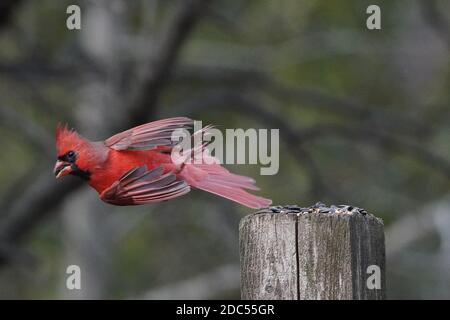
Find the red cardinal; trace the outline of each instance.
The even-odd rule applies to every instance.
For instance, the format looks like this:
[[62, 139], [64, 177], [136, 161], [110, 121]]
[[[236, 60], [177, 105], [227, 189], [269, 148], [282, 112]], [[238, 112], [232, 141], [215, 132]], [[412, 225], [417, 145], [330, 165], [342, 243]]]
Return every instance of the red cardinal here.
[[181, 196], [189, 192], [191, 187], [207, 191], [255, 209], [266, 207], [271, 204], [271, 200], [248, 193], [245, 189], [258, 190], [253, 179], [231, 173], [218, 163], [208, 164], [183, 163], [177, 164], [172, 161], [171, 152], [175, 144], [170, 137], [176, 129], [187, 129], [192, 127], [193, 120], [182, 117], [176, 117], [152, 122], [138, 126], [110, 137], [106, 141], [92, 142], [82, 137], [65, 126], [58, 125], [56, 132], [57, 161], [54, 170], [57, 178], [70, 174], [78, 176], [88, 181], [89, 185], [95, 189], [103, 201], [116, 205], [136, 205], [167, 200]]

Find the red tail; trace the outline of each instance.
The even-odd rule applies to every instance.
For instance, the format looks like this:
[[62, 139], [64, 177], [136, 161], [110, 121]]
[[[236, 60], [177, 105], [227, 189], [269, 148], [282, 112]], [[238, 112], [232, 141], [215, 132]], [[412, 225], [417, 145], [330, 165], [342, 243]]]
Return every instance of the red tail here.
[[191, 186], [220, 196], [236, 202], [251, 208], [258, 209], [269, 206], [272, 202], [271, 200], [251, 194], [243, 189], [256, 190], [260, 189], [255, 185], [255, 181], [249, 177], [233, 174], [219, 164], [186, 164], [180, 174]]

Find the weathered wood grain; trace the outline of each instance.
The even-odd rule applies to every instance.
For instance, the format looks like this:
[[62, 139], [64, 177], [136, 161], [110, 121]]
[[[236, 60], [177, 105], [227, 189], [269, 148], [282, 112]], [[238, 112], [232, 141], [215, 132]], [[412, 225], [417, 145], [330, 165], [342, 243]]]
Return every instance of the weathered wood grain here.
[[[242, 299], [377, 299], [385, 299], [385, 257], [383, 223], [372, 215], [356, 212], [348, 212], [330, 215], [326, 213], [310, 212], [298, 214], [263, 212], [244, 217], [240, 224], [241, 292]], [[378, 265], [381, 271], [381, 289], [369, 289], [366, 284], [368, 278], [367, 267], [371, 265]]]
[[240, 224], [241, 287], [242, 294], [242, 299], [284, 299], [288, 300], [297, 299], [297, 283], [296, 276], [297, 272], [296, 259], [296, 228], [296, 215], [266, 214], [257, 214], [244, 217]]

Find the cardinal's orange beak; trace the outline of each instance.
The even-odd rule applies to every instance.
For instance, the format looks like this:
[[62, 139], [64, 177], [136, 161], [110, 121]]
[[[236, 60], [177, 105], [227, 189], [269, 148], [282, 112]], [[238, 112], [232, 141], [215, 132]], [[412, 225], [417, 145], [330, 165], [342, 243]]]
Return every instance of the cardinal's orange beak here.
[[71, 173], [72, 171], [70, 163], [65, 162], [60, 160], [57, 160], [57, 161], [54, 168], [54, 173], [57, 179], [58, 178], [59, 178], [67, 175]]

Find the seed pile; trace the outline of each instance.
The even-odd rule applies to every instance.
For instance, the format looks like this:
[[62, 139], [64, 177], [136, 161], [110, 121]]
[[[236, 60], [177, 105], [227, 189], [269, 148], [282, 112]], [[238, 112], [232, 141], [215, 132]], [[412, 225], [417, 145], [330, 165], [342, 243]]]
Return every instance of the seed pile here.
[[300, 215], [310, 213], [316, 213], [333, 215], [338, 214], [352, 214], [356, 213], [364, 215], [368, 214], [366, 210], [358, 207], [347, 205], [333, 205], [329, 206], [324, 204], [320, 202], [318, 202], [312, 206], [306, 207], [302, 207], [297, 205], [273, 206], [263, 209], [256, 213], [265, 213], [269, 212], [276, 213], [288, 213]]

